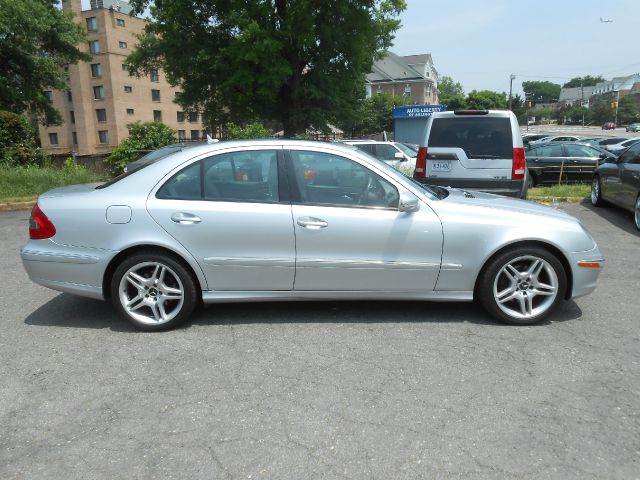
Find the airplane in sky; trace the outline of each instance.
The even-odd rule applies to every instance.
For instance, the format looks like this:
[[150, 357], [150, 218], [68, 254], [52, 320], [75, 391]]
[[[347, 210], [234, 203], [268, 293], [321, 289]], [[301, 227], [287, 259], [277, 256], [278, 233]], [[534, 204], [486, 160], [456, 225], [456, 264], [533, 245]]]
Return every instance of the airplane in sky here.
[[605, 23], [613, 23], [613, 20], [609, 19], [605, 19], [601, 17], [600, 18], [600, 22]]

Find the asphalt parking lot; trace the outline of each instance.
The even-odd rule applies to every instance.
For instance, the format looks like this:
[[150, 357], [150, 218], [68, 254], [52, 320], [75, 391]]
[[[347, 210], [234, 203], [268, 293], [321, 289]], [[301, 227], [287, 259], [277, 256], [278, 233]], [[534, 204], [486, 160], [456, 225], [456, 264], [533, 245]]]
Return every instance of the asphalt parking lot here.
[[104, 303], [54, 292], [31, 283], [22, 269], [18, 251], [26, 239], [28, 211], [0, 213], [0, 319], [0, 479], [76, 478], [279, 479], [343, 478], [352, 479], [478, 478], [640, 479], [640, 238], [629, 215], [614, 207], [594, 209], [587, 205], [563, 205], [587, 225], [608, 259], [596, 293], [566, 304], [551, 322], [533, 328], [497, 325], [474, 305], [407, 302], [252, 304], [215, 306], [200, 312], [192, 323], [176, 331], [154, 334], [135, 332]]

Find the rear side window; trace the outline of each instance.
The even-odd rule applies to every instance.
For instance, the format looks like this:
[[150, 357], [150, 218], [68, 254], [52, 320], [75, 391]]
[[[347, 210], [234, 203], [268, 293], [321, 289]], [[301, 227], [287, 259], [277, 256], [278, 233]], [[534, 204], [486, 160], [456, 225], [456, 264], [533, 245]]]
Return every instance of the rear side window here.
[[549, 145], [537, 148], [532, 151], [532, 156], [539, 157], [563, 157], [562, 146], [555, 144], [557, 145]]
[[460, 148], [464, 150], [468, 158], [513, 158], [513, 148], [510, 118], [472, 117], [453, 117], [451, 118], [434, 118], [432, 124], [427, 147], [439, 147]]
[[567, 156], [572, 157], [599, 157], [600, 153], [596, 150], [590, 147], [582, 145], [566, 145], [565, 147], [567, 150]]

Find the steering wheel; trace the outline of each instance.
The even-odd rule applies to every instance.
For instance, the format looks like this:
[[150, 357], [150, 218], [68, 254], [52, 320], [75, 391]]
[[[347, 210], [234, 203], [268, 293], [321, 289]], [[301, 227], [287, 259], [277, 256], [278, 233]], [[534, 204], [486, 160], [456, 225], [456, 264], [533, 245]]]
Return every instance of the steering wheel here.
[[361, 193], [359, 198], [358, 205], [367, 205], [376, 204], [380, 203], [383, 199], [385, 192], [381, 185], [373, 175], [369, 175], [367, 182], [364, 188]]

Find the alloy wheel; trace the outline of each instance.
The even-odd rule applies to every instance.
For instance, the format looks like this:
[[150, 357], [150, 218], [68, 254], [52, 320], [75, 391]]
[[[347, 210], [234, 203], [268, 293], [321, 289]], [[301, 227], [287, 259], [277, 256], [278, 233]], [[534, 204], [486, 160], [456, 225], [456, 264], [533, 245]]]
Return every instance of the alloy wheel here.
[[600, 182], [599, 177], [595, 176], [592, 182], [591, 195], [591, 203], [594, 205], [598, 205], [600, 201], [601, 197], [600, 188]]
[[493, 293], [496, 304], [502, 312], [512, 318], [525, 320], [541, 315], [554, 305], [559, 289], [558, 275], [551, 264], [544, 259], [533, 255], [525, 255], [511, 260], [499, 270], [493, 283]]
[[635, 209], [634, 215], [635, 219], [635, 224], [637, 229], [640, 230], [640, 196], [636, 199]]
[[179, 314], [184, 302], [184, 287], [178, 275], [164, 263], [148, 261], [137, 264], [128, 269], [121, 278], [119, 286], [119, 300], [126, 313], [136, 321], [146, 325], [160, 325], [171, 321]]

